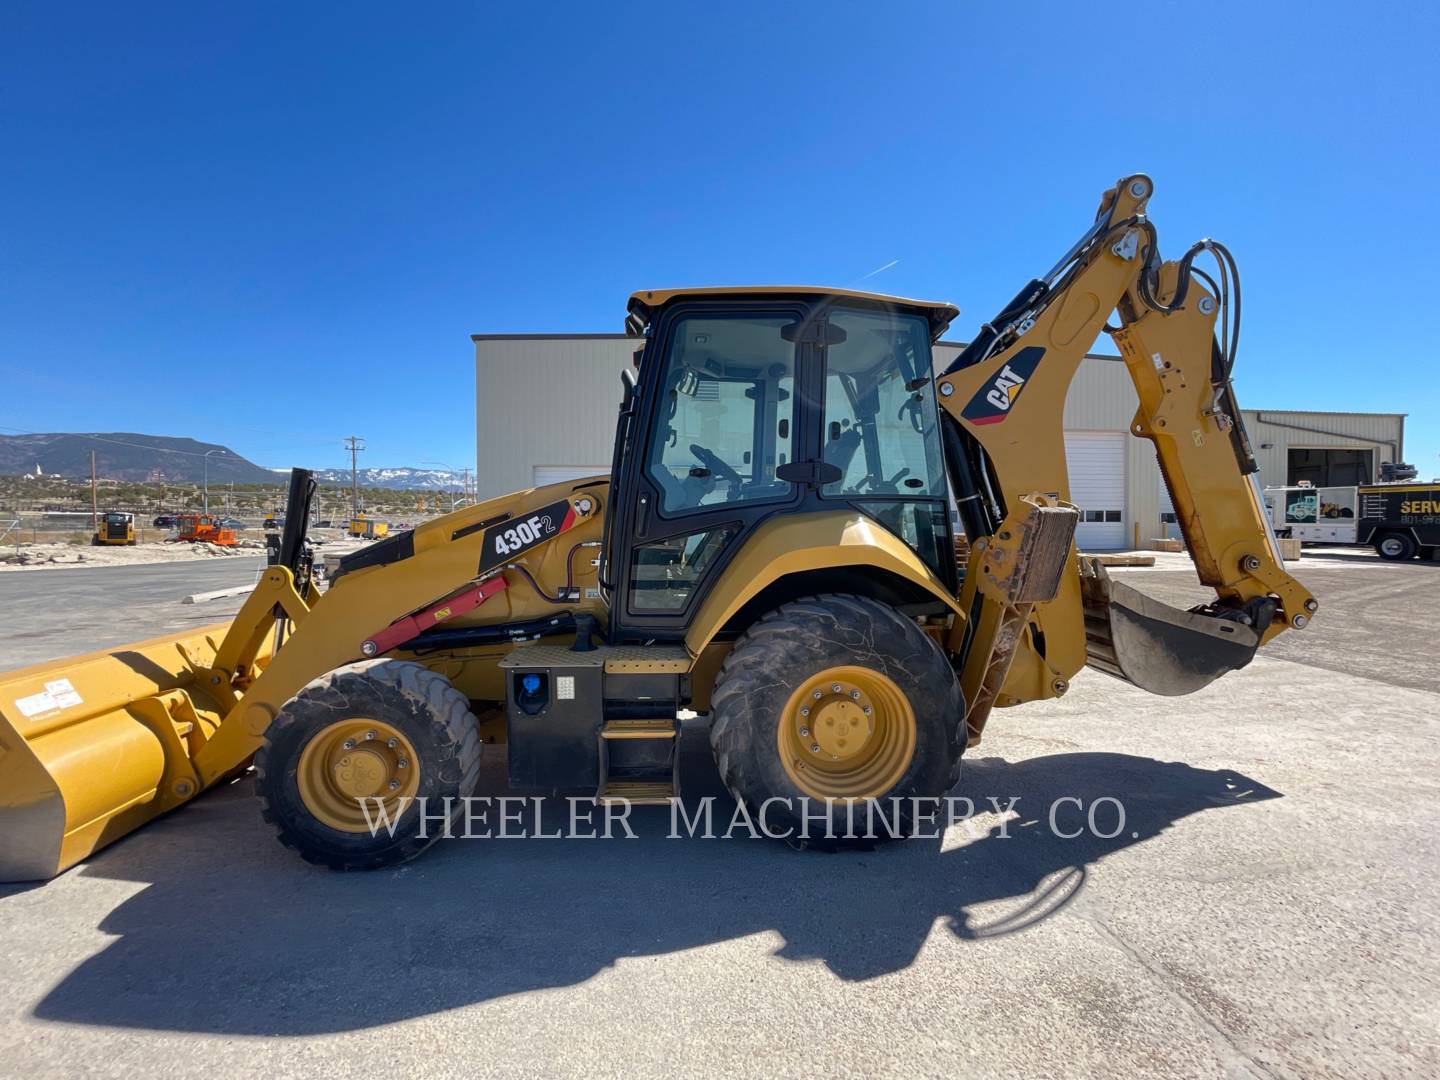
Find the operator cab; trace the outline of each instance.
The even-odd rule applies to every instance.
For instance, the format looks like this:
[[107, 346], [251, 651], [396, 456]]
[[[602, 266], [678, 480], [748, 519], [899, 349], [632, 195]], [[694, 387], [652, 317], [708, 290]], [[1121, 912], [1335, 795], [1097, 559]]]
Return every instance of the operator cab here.
[[603, 583], [610, 595], [612, 640], [675, 640], [682, 634], [712, 580], [755, 530], [773, 516], [852, 508], [902, 538], [942, 580], [953, 583], [955, 571], [933, 381], [931, 345], [958, 312], [950, 305], [842, 290], [779, 288], [701, 289], [635, 293], [626, 329], [645, 338], [636, 373], [628, 372], [617, 433]]

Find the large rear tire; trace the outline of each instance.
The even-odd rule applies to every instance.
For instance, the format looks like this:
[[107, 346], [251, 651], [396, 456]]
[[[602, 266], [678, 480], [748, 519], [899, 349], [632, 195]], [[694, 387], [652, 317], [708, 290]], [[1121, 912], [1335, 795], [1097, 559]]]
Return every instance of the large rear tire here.
[[954, 672], [938, 645], [912, 620], [869, 598], [829, 594], [792, 602], [763, 617], [740, 638], [722, 665], [712, 699], [711, 745], [722, 781], [757, 824], [799, 846], [842, 847], [860, 841], [867, 844], [911, 831], [915, 799], [938, 800], [956, 784], [965, 743], [963, 699]]
[[[267, 730], [255, 760], [257, 792], [265, 821], [275, 828], [281, 842], [310, 862], [337, 870], [377, 869], [411, 859], [433, 844], [462, 813], [477, 784], [482, 746], [477, 722], [465, 697], [440, 675], [416, 663], [383, 659], [350, 664], [313, 680], [283, 707]], [[382, 818], [396, 825], [373, 828]]]

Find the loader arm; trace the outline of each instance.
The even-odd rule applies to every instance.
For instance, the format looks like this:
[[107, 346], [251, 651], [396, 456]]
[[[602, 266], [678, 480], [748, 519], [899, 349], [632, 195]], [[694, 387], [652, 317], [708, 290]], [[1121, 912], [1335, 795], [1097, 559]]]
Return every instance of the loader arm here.
[[[1312, 596], [1285, 571], [1259, 495], [1255, 466], [1230, 380], [1238, 323], [1238, 277], [1224, 247], [1204, 240], [1178, 261], [1160, 262], [1154, 229], [1144, 214], [1153, 187], [1148, 177], [1135, 174], [1105, 193], [1094, 225], [1045, 277], [1031, 282], [937, 379], [948, 470], [972, 550], [960, 603], [970, 616], [951, 633], [967, 701], [970, 738], [978, 739], [990, 707], [1062, 695], [1085, 663], [1163, 695], [1189, 692], [1247, 662], [1257, 647], [1288, 627], [1303, 627], [1318, 607]], [[1178, 612], [1109, 579], [1101, 565], [1077, 559], [1071, 544], [1066, 571], [1055, 575], [1043, 557], [1030, 559], [1042, 590], [1000, 580], [1004, 553], [1020, 544], [1055, 561], [1055, 509], [1069, 503], [1063, 420], [1067, 391], [1087, 351], [1103, 329], [1116, 341], [1140, 401], [1130, 432], [1151, 442], [1201, 582], [1216, 591], [1216, 601], [1190, 612]], [[1216, 255], [1220, 284], [1191, 265], [1203, 251]]]

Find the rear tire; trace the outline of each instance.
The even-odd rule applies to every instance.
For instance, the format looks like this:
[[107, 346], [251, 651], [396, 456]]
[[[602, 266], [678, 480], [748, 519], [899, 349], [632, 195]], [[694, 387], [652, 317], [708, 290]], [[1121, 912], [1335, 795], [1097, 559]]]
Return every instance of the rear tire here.
[[[283, 707], [266, 731], [255, 760], [256, 786], [264, 820], [276, 829], [280, 841], [307, 861], [336, 870], [378, 869], [413, 858], [439, 839], [461, 815], [477, 784], [482, 746], [477, 722], [465, 697], [440, 675], [416, 663], [383, 659], [346, 665], [312, 681]], [[374, 821], [381, 802], [396, 827], [371, 831], [357, 801], [366, 798]]]
[[1380, 537], [1375, 543], [1375, 549], [1380, 557], [1389, 561], [1406, 561], [1414, 558], [1418, 550], [1418, 546], [1413, 538], [1403, 533], [1392, 532]]
[[939, 800], [956, 784], [965, 743], [963, 698], [955, 675], [939, 646], [911, 620], [873, 599], [829, 594], [792, 602], [763, 617], [738, 640], [721, 667], [712, 699], [711, 745], [722, 780], [757, 825], [797, 846], [833, 848], [890, 839], [891, 825], [876, 817], [870, 830], [864, 801], [875, 799], [887, 822], [899, 821], [901, 836], [910, 833], [914, 798]]

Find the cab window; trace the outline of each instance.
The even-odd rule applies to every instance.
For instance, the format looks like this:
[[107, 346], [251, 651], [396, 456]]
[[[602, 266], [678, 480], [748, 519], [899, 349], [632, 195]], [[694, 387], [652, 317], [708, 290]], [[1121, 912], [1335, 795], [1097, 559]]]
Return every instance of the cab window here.
[[776, 477], [776, 469], [791, 460], [795, 404], [795, 347], [783, 333], [797, 318], [784, 315], [719, 315], [713, 313], [678, 318], [674, 323], [659, 389], [660, 404], [646, 459], [646, 473], [661, 493], [661, 511], [668, 515], [730, 504], [785, 498], [792, 486]]
[[824, 461], [840, 469], [841, 478], [825, 485], [822, 493], [833, 496], [898, 496], [912, 498], [943, 498], [945, 490], [927, 323], [920, 317], [879, 312], [841, 310], [830, 314], [829, 324], [842, 332], [825, 351]]

